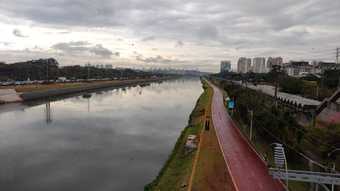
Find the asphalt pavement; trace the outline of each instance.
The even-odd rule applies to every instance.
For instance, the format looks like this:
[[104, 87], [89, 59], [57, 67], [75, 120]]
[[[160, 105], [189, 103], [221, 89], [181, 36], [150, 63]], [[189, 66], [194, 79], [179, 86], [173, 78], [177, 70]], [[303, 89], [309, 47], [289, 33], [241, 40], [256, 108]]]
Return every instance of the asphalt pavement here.
[[212, 120], [224, 158], [230, 174], [236, 191], [283, 191], [284, 187], [279, 181], [275, 180], [269, 175], [267, 166], [247, 141], [241, 134], [225, 109], [223, 102], [223, 95], [220, 89], [210, 83], [214, 91], [212, 103]]

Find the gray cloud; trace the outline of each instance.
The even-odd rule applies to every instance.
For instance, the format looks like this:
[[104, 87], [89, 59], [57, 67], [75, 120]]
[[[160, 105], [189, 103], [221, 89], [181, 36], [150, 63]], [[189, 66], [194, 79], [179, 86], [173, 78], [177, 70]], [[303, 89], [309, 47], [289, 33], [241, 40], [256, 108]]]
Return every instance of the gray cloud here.
[[25, 35], [21, 32], [22, 31], [18, 29], [14, 29], [12, 33], [14, 33], [12, 34], [18, 37], [24, 38], [29, 37]]
[[5, 46], [8, 46], [12, 44], [12, 43], [4, 41], [0, 41], [0, 45], [1, 44]]
[[157, 64], [169, 64], [175, 61], [176, 60], [166, 59], [168, 58], [163, 58], [163, 57], [159, 55], [155, 57], [149, 57], [145, 58], [141, 55], [137, 55], [139, 56], [136, 56], [136, 60], [139, 61], [146, 63]]
[[75, 54], [80, 53], [80, 54], [84, 53], [88, 53], [103, 57], [109, 57], [113, 55], [118, 56], [120, 55], [119, 52], [114, 53], [110, 50], [104, 47], [100, 44], [97, 44], [92, 46], [91, 43], [90, 43], [86, 41], [78, 41], [74, 42], [66, 42], [58, 43], [52, 46], [51, 48], [62, 52], [63, 53], [71, 53]]
[[183, 47], [184, 45], [183, 41], [179, 40], [175, 43], [175, 47], [179, 48], [177, 47]]
[[[94, 46], [89, 48], [89, 52], [94, 53], [96, 55], [98, 55], [104, 57], [109, 57], [114, 54], [108, 49], [103, 47], [101, 44], [98, 44]], [[116, 52], [115, 55], [117, 54]]]
[[[201, 0], [189, 0], [184, 2], [179, 0], [165, 0], [161, 1], [155, 0], [144, 1], [132, 0], [119, 0], [115, 1], [107, 0], [103, 0], [99, 3], [92, 1], [71, 0], [69, 1], [57, 1], [31, 0], [27, 1], [19, 0], [13, 0], [0, 5], [1, 13], [11, 17], [18, 17], [45, 24], [75, 26], [106, 27], [124, 26], [140, 32], [149, 33], [151, 37], [157, 34], [169, 36], [184, 36], [188, 37], [192, 36], [195, 38], [210, 37], [216, 40], [216, 37], [221, 37], [220, 33], [226, 31], [230, 35], [238, 35], [237, 26], [243, 22], [239, 20], [246, 18], [248, 23], [243, 23], [245, 28], [251, 28], [256, 27], [258, 32], [268, 32], [272, 30], [277, 32], [284, 29], [298, 25], [333, 25], [338, 24], [340, 2], [332, 0], [317, 0], [309, 1], [299, 0], [265, 1], [261, 2], [250, 0], [213, 0], [209, 1]], [[244, 29], [240, 34], [248, 32]]]
[[156, 39], [156, 37], [154, 36], [149, 36], [144, 38], [141, 40], [145, 42], [148, 41], [152, 41]]
[[[12, 0], [5, 3], [0, 4], [0, 16], [13, 18], [54, 27], [60, 27], [70, 31], [75, 27], [96, 28], [100, 27], [113, 29], [126, 29], [135, 38], [145, 42], [166, 39], [173, 42], [179, 39], [196, 45], [198, 49], [205, 49], [205, 52], [223, 50], [238, 50], [232, 53], [237, 56], [242, 55], [251, 56], [255, 55], [270, 56], [269, 54], [279, 54], [284, 57], [293, 58], [297, 55], [291, 52], [302, 52], [299, 56], [310, 57], [310, 53], [301, 51], [302, 50], [321, 46], [326, 49], [335, 48], [340, 38], [339, 20], [340, 14], [340, 1], [334, 0], [283, 0], [279, 1], [229, 0], [189, 0], [185, 1], [177, 0], [149, 0], [145, 1], [135, 0], [101, 0], [100, 2], [79, 0], [60, 1], [32, 0]], [[55, 47], [55, 49], [74, 52], [85, 52], [97, 55], [111, 56], [116, 54], [100, 45], [68, 45], [62, 44]], [[157, 61], [157, 57], [151, 57], [145, 60]], [[215, 58], [217, 63], [219, 59], [229, 59], [222, 56]], [[19, 31], [19, 36], [25, 36]], [[200, 57], [205, 55], [196, 55]]]
[[113, 54], [117, 57], [120, 57], [120, 52], [116, 52]]

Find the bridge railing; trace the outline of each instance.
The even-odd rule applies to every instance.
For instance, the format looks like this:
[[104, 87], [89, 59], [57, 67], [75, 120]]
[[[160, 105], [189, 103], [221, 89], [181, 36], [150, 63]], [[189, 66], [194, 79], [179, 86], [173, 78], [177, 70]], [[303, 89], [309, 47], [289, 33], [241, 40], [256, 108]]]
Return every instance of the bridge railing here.
[[274, 179], [280, 179], [285, 180], [288, 178], [289, 180], [305, 182], [321, 184], [338, 185], [340, 185], [340, 174], [328, 173], [322, 172], [300, 171], [302, 170], [289, 170], [286, 172], [285, 170], [274, 168], [270, 168], [269, 170], [269, 174], [273, 176]]

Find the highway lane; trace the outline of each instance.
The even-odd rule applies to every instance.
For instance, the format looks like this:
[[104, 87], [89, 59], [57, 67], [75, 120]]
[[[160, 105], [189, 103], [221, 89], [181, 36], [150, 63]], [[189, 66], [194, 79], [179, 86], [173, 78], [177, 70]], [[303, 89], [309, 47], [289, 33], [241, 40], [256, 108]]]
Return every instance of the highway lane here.
[[239, 131], [226, 111], [223, 104], [223, 94], [218, 88], [210, 83], [213, 88], [214, 92], [212, 104], [212, 116], [213, 124], [217, 134], [218, 139], [222, 152], [230, 173], [236, 190], [239, 191], [280, 191], [284, 190], [282, 184], [276, 180], [272, 179], [268, 172], [266, 165], [244, 138]]

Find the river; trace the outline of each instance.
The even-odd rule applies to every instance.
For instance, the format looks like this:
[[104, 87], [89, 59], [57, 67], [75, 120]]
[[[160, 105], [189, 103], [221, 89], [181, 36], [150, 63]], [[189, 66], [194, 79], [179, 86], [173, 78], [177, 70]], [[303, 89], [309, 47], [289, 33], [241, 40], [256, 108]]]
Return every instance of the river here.
[[156, 83], [152, 83], [148, 86], [141, 87], [139, 86], [107, 90], [92, 93], [90, 98], [85, 98], [81, 95], [50, 102], [31, 103], [27, 105], [19, 104], [0, 106], [0, 190], [14, 191], [132, 191], [143, 190], [144, 185], [153, 180], [164, 164], [182, 130], [186, 125], [190, 114], [199, 96], [203, 91], [199, 79], [179, 79]]

